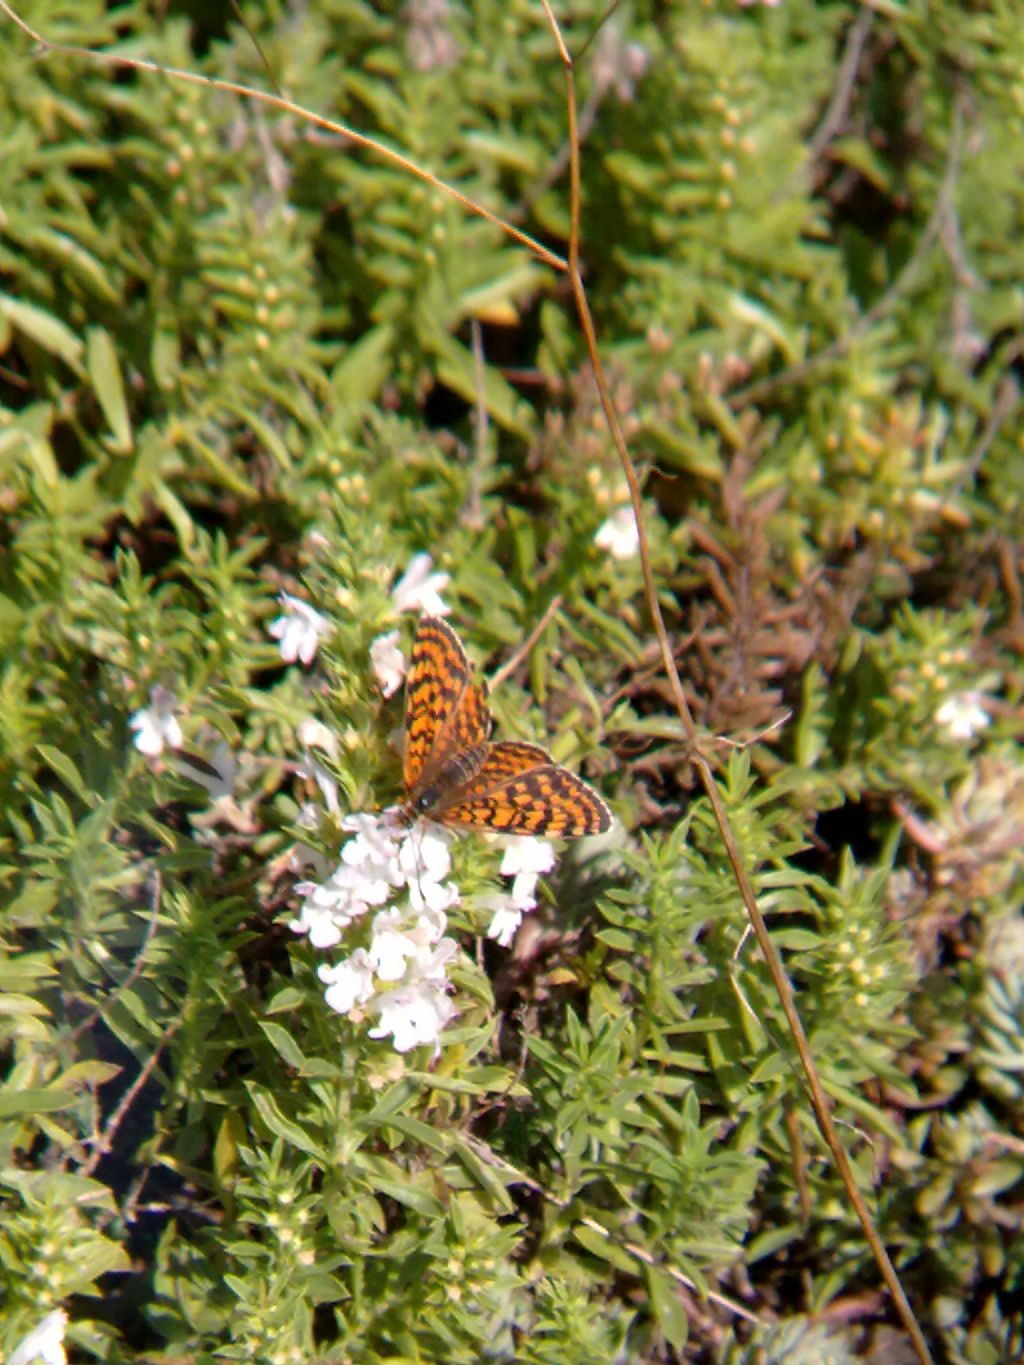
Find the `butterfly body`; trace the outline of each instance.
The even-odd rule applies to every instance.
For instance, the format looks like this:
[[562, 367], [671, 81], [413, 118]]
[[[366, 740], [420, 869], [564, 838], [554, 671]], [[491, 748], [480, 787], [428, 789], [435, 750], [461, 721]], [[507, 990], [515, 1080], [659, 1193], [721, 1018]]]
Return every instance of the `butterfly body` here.
[[409, 804], [422, 815], [428, 815], [442, 806], [446, 797], [459, 789], [477, 775], [485, 763], [490, 746], [486, 742], [481, 742], [453, 756], [435, 776], [426, 784], [421, 783], [410, 795]]
[[521, 741], [488, 742], [493, 723], [484, 686], [473, 681], [466, 653], [453, 629], [442, 618], [422, 617], [418, 625], [406, 686], [405, 750], [404, 773], [406, 800], [400, 816], [407, 824], [420, 817], [457, 827], [510, 833], [572, 837], [603, 832], [611, 823], [611, 812], [596, 792], [537, 745]]

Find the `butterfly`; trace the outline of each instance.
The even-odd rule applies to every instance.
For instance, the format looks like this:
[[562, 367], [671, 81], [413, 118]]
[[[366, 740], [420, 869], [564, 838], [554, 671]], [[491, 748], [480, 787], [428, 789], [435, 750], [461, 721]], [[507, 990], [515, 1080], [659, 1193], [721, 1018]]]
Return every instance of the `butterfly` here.
[[597, 834], [609, 829], [612, 816], [607, 804], [587, 783], [558, 763], [541, 747], [524, 741], [488, 742], [493, 723], [484, 684], [473, 681], [465, 650], [453, 629], [442, 618], [426, 616], [419, 620], [406, 683], [404, 780], [407, 799], [399, 814], [404, 824], [423, 817], [450, 826], [517, 834], [574, 837]]

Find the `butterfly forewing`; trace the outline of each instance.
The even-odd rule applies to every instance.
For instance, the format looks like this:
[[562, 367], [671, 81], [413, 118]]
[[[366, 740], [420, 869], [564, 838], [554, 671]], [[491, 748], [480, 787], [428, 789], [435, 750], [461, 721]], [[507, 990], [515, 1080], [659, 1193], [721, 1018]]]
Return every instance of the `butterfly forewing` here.
[[439, 802], [431, 817], [445, 824], [501, 832], [559, 837], [577, 837], [604, 832], [611, 823], [611, 812], [602, 799], [582, 780], [557, 763], [539, 746], [515, 740], [490, 744], [484, 762], [475, 775]]
[[492, 724], [484, 687], [472, 681], [469, 663], [459, 639], [442, 618], [424, 617], [419, 622], [413, 648], [406, 686], [404, 783], [410, 800], [434, 781], [454, 756], [487, 740]]
[[450, 626], [441, 618], [423, 617], [418, 624], [406, 686], [406, 742], [404, 766], [406, 801], [401, 817], [409, 823], [422, 816], [447, 825], [509, 833], [574, 837], [599, 833], [610, 827], [611, 813], [601, 798], [582, 780], [558, 764], [538, 745], [516, 741], [487, 744], [493, 722], [483, 685], [474, 682], [463, 646]]

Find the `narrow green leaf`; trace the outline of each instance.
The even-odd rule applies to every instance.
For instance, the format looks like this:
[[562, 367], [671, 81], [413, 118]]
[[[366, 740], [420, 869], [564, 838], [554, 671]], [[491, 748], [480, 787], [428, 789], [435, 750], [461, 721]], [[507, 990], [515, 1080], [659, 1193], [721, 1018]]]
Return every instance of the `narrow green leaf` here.
[[447, 1138], [429, 1125], [407, 1115], [399, 1114], [390, 1119], [386, 1126], [416, 1142], [442, 1155], [447, 1155], [450, 1146]]
[[25, 1117], [34, 1114], [58, 1112], [72, 1107], [77, 1101], [77, 1096], [66, 1089], [54, 1087], [36, 1088], [20, 1090], [0, 1089], [0, 1118]]
[[299, 1150], [304, 1151], [323, 1162], [324, 1156], [320, 1146], [311, 1140], [297, 1124], [283, 1115], [269, 1094], [250, 1084], [248, 1088], [260, 1116], [271, 1132]]
[[291, 1012], [306, 1005], [307, 1001], [307, 995], [296, 987], [288, 985], [276, 992], [265, 1008], [264, 1014], [273, 1014]]
[[37, 1016], [48, 1016], [52, 1013], [47, 1006], [30, 996], [14, 992], [5, 991], [0, 993], [0, 1017]]
[[47, 745], [37, 745], [37, 752], [50, 769], [54, 772], [71, 792], [84, 802], [91, 804], [94, 795], [88, 788], [73, 762], [67, 755]]
[[375, 1191], [393, 1199], [404, 1206], [412, 1209], [429, 1220], [435, 1220], [443, 1216], [445, 1210], [436, 1196], [406, 1180], [374, 1179], [372, 1183]]
[[152, 492], [154, 500], [171, 522], [183, 547], [191, 547], [195, 541], [195, 530], [193, 521], [185, 506], [162, 480], [156, 480], [153, 485]]
[[181, 434], [190, 448], [206, 465], [213, 478], [226, 489], [248, 502], [255, 501], [258, 495], [256, 491], [231, 465], [220, 453], [194, 431], [184, 429]]
[[57, 902], [57, 890], [51, 881], [38, 881], [29, 884], [5, 906], [5, 919], [9, 927], [22, 926], [40, 923], [42, 919], [51, 913]]
[[361, 412], [376, 397], [391, 371], [391, 353], [394, 340], [394, 328], [389, 324], [381, 324], [371, 329], [349, 348], [330, 376], [330, 388], [339, 403], [355, 413]]
[[121, 296], [110, 280], [103, 263], [73, 238], [44, 225], [39, 225], [25, 235], [24, 241], [39, 255], [46, 254], [59, 266], [73, 276], [103, 303], [116, 308], [121, 302]]
[[453, 1144], [453, 1150], [477, 1184], [487, 1192], [495, 1203], [497, 1214], [510, 1214], [514, 1212], [515, 1205], [506, 1187], [523, 1179], [514, 1169], [499, 1159], [493, 1166], [462, 1140], [456, 1138]]
[[16, 330], [21, 332], [32, 340], [44, 350], [62, 359], [79, 375], [82, 371], [83, 342], [62, 321], [37, 306], [0, 294], [0, 314], [8, 320]]
[[174, 388], [180, 371], [180, 341], [177, 329], [173, 319], [167, 316], [158, 318], [151, 345], [150, 360], [155, 380], [159, 388], [165, 392]]
[[[484, 396], [487, 409], [496, 422], [524, 440], [532, 439], [533, 423], [529, 409], [509, 383], [491, 366], [484, 369]], [[437, 350], [438, 376], [445, 384], [468, 402], [474, 403], [479, 399], [477, 366], [472, 353], [452, 336], [441, 334], [430, 339]]]
[[627, 1253], [615, 1244], [609, 1236], [587, 1224], [578, 1223], [573, 1226], [573, 1236], [587, 1251], [631, 1276], [638, 1274], [638, 1263]]
[[648, 1265], [645, 1269], [648, 1290], [653, 1314], [668, 1345], [678, 1351], [684, 1347], [688, 1336], [688, 1319], [680, 1300], [678, 1287], [665, 1270], [658, 1266]]
[[87, 330], [87, 367], [91, 383], [111, 432], [110, 447], [117, 455], [131, 454], [133, 446], [131, 424], [127, 406], [120, 367], [115, 349], [109, 334], [105, 329], [95, 326]]
[[57, 975], [57, 968], [49, 954], [23, 951], [18, 956], [4, 959], [0, 957], [0, 990], [14, 991], [33, 986], [43, 978], [51, 978]]
[[259, 1027], [278, 1053], [288, 1065], [296, 1069], [301, 1068], [305, 1060], [303, 1053], [289, 1032], [279, 1024], [262, 1020]]

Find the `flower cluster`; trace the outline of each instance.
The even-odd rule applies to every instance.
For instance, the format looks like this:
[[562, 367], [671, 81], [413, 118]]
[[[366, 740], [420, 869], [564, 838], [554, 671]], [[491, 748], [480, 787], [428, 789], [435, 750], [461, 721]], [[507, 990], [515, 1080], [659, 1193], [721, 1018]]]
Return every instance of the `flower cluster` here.
[[[392, 1037], [395, 1049], [403, 1053], [422, 1043], [439, 1048], [440, 1034], [455, 1013], [447, 972], [459, 949], [455, 940], [447, 936], [447, 912], [462, 899], [451, 879], [450, 833], [426, 821], [405, 829], [388, 811], [378, 815], [361, 813], [344, 817], [341, 827], [354, 836], [343, 845], [339, 865], [321, 882], [301, 882], [296, 889], [303, 897], [301, 912], [289, 927], [307, 936], [315, 948], [326, 949], [357, 939], [361, 940], [341, 962], [319, 967], [328, 1006], [353, 1019], [375, 1018], [370, 1037]], [[481, 903], [492, 913], [489, 936], [508, 946], [525, 914], [534, 907], [537, 878], [555, 863], [551, 845], [539, 839], [518, 838], [505, 849], [501, 873], [514, 879], [510, 891], [493, 894]]]

